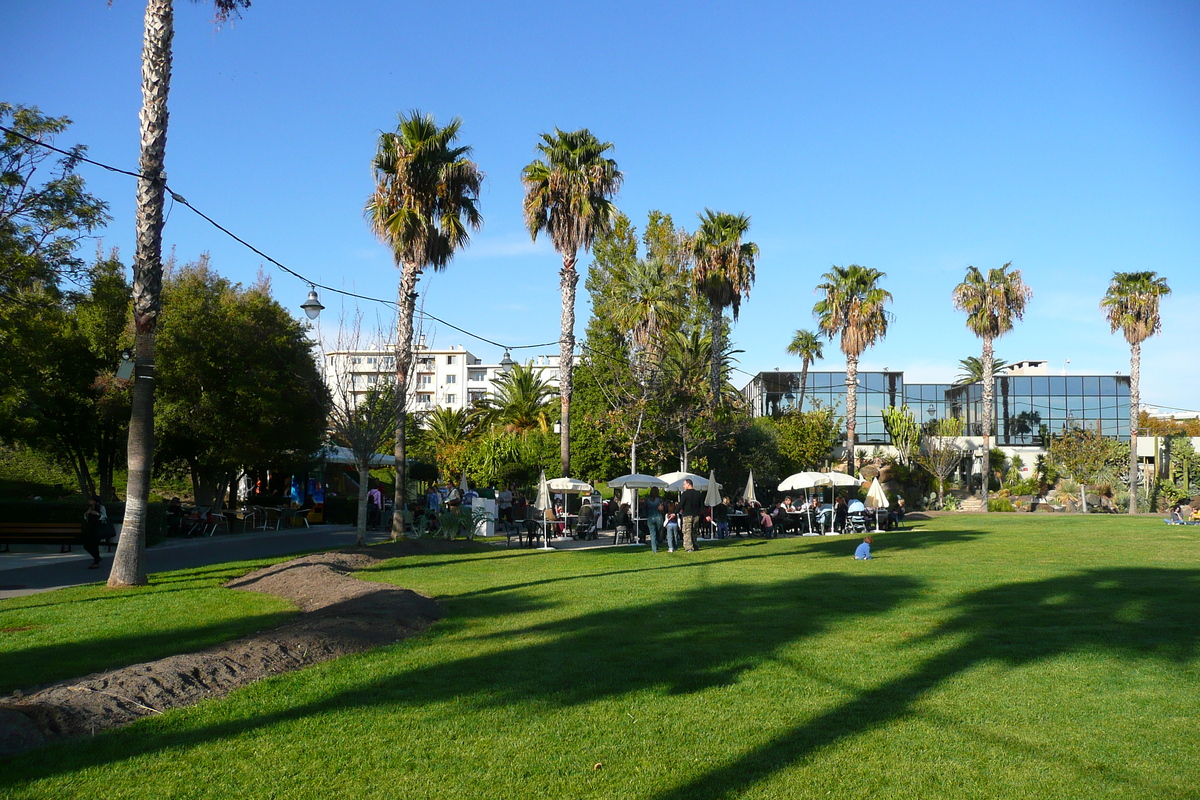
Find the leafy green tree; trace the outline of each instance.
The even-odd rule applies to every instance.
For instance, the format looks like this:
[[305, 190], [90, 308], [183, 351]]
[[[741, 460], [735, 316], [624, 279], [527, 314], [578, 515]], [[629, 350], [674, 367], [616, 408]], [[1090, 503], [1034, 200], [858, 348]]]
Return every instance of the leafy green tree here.
[[936, 478], [937, 484], [938, 500], [939, 508], [945, 504], [945, 481], [961, 463], [964, 453], [959, 441], [963, 431], [963, 420], [952, 417], [931, 421], [922, 437], [922, 449], [917, 458], [917, 462]]
[[440, 406], [425, 416], [426, 439], [433, 452], [433, 458], [445, 482], [457, 482], [458, 477], [467, 469], [468, 447], [486, 426], [481, 424], [485, 417], [475, 413], [470, 409], [454, 409]]
[[886, 276], [883, 272], [855, 264], [844, 267], [835, 266], [823, 275], [824, 281], [816, 289], [825, 296], [815, 304], [813, 310], [822, 333], [830, 339], [839, 336], [841, 349], [847, 360], [846, 381], [846, 459], [852, 470], [855, 466], [856, 416], [857, 412], [857, 375], [859, 358], [866, 349], [885, 337], [891, 316], [884, 305], [892, 300], [892, 295], [879, 286], [879, 281]]
[[[107, 585], [116, 588], [148, 583], [143, 562], [146, 514], [155, 455], [154, 407], [156, 334], [162, 301], [161, 294], [163, 273], [162, 250], [166, 180], [164, 168], [174, 25], [173, 0], [147, 0], [141, 69], [143, 103], [139, 119], [141, 144], [136, 199], [136, 245], [134, 261], [133, 302], [135, 380], [133, 385], [128, 440], [128, 473], [127, 499], [122, 532]], [[217, 23], [238, 15], [239, 9], [250, 6], [250, 0], [213, 0]]]
[[832, 407], [823, 407], [818, 403], [809, 411], [792, 410], [782, 415], [775, 421], [780, 435], [778, 448], [781, 455], [789, 460], [791, 471], [821, 471], [828, 462], [829, 454], [837, 446], [842, 422]]
[[1130, 347], [1130, 446], [1128, 470], [1130, 513], [1137, 513], [1137, 491], [1138, 479], [1137, 444], [1140, 403], [1140, 359], [1142, 342], [1161, 331], [1160, 300], [1171, 292], [1166, 280], [1152, 271], [1115, 273], [1101, 305], [1113, 333], [1121, 330]]
[[[366, 213], [375, 234], [391, 247], [396, 264], [400, 269], [396, 348], [396, 384], [398, 404], [407, 402], [412, 357], [413, 329], [417, 285], [424, 269], [444, 270], [457, 251], [469, 244], [469, 230], [481, 228], [482, 219], [477, 206], [483, 174], [470, 158], [471, 147], [455, 145], [462, 122], [457, 116], [445, 126], [438, 126], [433, 116], [414, 111], [400, 115], [397, 131], [381, 133], [372, 164], [376, 188], [366, 204]], [[394, 507], [404, 509], [406, 500], [406, 408], [399, 408], [395, 451], [397, 476]], [[393, 539], [403, 534], [401, 514], [393, 517]]]
[[712, 357], [710, 375], [710, 400], [714, 415], [722, 397], [722, 380], [720, 354], [725, 352], [723, 314], [726, 307], [731, 310], [733, 320], [737, 322], [741, 300], [748, 297], [755, 278], [755, 264], [759, 251], [756, 243], [744, 241], [750, 225], [750, 218], [746, 215], [706, 210], [700, 216], [700, 226], [693, 239], [694, 275], [695, 292], [707, 302], [711, 317]]
[[1059, 472], [1080, 484], [1082, 512], [1087, 514], [1087, 503], [1086, 496], [1088, 487], [1097, 483], [1118, 471], [1124, 458], [1123, 448], [1116, 442], [1091, 429], [1075, 427], [1065, 431], [1061, 434], [1052, 438], [1049, 449], [1050, 458]]
[[809, 368], [812, 363], [823, 358], [823, 344], [818, 334], [807, 330], [796, 330], [792, 341], [786, 349], [789, 354], [801, 358], [802, 364], [799, 395], [797, 409], [803, 410]]
[[164, 285], [164, 310], [158, 340], [158, 425], [162, 440], [160, 459], [185, 461], [191, 474], [197, 504], [219, 506], [225, 489], [242, 468], [304, 464], [318, 448], [325, 432], [331, 404], [311, 344], [302, 325], [271, 297], [265, 280], [246, 289], [215, 274], [204, 257], [174, 273]]
[[[989, 461], [990, 439], [994, 426], [994, 376], [996, 369], [992, 342], [1012, 329], [1014, 321], [1022, 318], [1027, 304], [1032, 296], [1032, 290], [1023, 282], [1020, 270], [1009, 271], [1011, 261], [998, 268], [989, 269], [986, 279], [979, 269], [969, 265], [964, 281], [956, 286], [952, 295], [955, 308], [967, 314], [967, 326], [983, 343], [981, 374], [983, 385], [983, 422], [984, 453], [982, 471], [984, 476], [991, 476]], [[980, 482], [985, 511], [988, 507], [989, 480]]]
[[572, 376], [575, 341], [575, 302], [578, 279], [576, 264], [579, 249], [588, 250], [597, 236], [611, 226], [616, 211], [611, 199], [619, 190], [623, 177], [615, 161], [603, 155], [612, 148], [612, 143], [602, 143], [587, 129], [565, 132], [556, 128], [554, 134], [543, 133], [537, 149], [541, 156], [522, 169], [522, 180], [525, 190], [523, 207], [525, 223], [533, 238], [545, 231], [564, 263], [560, 275], [562, 302], [559, 377], [561, 412], [560, 468], [562, 476], [568, 476], [571, 468], [570, 452]]
[[87, 149], [80, 144], [68, 149], [69, 156], [60, 156], [38, 143], [50, 144], [71, 125], [67, 117], [52, 118], [44, 115], [36, 108], [0, 103], [0, 124], [10, 129], [0, 139], [0, 299], [19, 306], [38, 301], [41, 290], [49, 290], [54, 298], [62, 281], [85, 282], [88, 276], [84, 261], [77, 253], [77, 245], [108, 221], [107, 204], [88, 193], [83, 179], [74, 170]]

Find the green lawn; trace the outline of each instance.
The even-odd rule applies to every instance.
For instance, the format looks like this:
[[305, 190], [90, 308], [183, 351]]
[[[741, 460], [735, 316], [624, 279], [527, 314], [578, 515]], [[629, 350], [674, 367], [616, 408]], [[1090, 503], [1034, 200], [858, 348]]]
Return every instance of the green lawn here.
[[751, 540], [710, 547], [698, 554], [652, 554], [636, 549], [548, 553], [464, 546], [461, 553], [407, 558], [363, 575], [436, 595], [448, 614], [430, 633], [401, 644], [258, 683], [227, 698], [143, 721], [122, 731], [30, 753], [0, 768], [0, 796], [15, 797], [645, 798], [671, 800], [737, 797], [1016, 798], [1196, 797], [1200, 774], [1200, 653], [1200, 528], [1169, 527], [1150, 517], [947, 516], [910, 531], [876, 536], [876, 560], [858, 563], [849, 557], [858, 539]]

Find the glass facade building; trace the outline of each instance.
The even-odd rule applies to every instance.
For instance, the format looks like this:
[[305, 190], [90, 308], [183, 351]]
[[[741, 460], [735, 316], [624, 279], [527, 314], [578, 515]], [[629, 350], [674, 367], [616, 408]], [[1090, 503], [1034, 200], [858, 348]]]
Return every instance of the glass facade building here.
[[[1041, 374], [996, 375], [994, 404], [995, 444], [1003, 446], [1047, 446], [1049, 435], [1059, 433], [1067, 427], [1087, 427], [1109, 437], [1129, 439], [1130, 382], [1127, 375], [1054, 376]], [[964, 419], [964, 435], [982, 436], [983, 384], [905, 384], [903, 372], [858, 372], [857, 443], [861, 445], [891, 444], [880, 414], [889, 405], [906, 405], [919, 423], [951, 417]], [[797, 407], [799, 401], [800, 372], [760, 372], [742, 391], [756, 416], [776, 416]], [[844, 415], [846, 393], [845, 372], [808, 372], [804, 408], [812, 409], [814, 400]]]

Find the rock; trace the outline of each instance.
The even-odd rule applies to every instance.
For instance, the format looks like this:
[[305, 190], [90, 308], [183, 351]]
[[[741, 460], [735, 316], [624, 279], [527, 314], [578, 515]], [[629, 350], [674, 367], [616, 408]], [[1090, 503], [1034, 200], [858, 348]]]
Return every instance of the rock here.
[[862, 467], [860, 473], [861, 476], [864, 481], [872, 480], [880, 475], [880, 470], [878, 467], [869, 464]]

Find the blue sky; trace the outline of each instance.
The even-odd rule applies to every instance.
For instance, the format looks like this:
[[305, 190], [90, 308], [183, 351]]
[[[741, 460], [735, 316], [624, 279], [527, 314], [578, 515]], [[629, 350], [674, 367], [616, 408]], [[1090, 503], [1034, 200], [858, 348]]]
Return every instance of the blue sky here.
[[[812, 328], [813, 289], [832, 264], [860, 263], [885, 272], [896, 318], [885, 341], [863, 355], [863, 368], [904, 369], [909, 382], [953, 381], [959, 360], [980, 350], [949, 298], [968, 264], [985, 269], [1011, 261], [1035, 292], [1025, 320], [996, 346], [1005, 359], [1047, 358], [1055, 371], [1128, 372], [1128, 346], [1109, 332], [1098, 305], [1113, 272], [1152, 269], [1167, 277], [1175, 292], [1163, 303], [1164, 333], [1144, 346], [1143, 400], [1164, 406], [1200, 410], [1200, 4], [1186, 2], [880, 3], [467, 2], [431, 4], [257, 0], [237, 23], [214, 29], [210, 4], [178, 1], [167, 166], [171, 186], [196, 206], [286, 265], [318, 282], [381, 298], [394, 296], [397, 271], [362, 219], [375, 140], [407, 108], [464, 118], [462, 137], [487, 175], [481, 204], [486, 226], [446, 272], [429, 277], [421, 290], [427, 311], [489, 339], [513, 345], [552, 341], [559, 335], [558, 257], [546, 243], [531, 243], [521, 221], [519, 173], [543, 130], [587, 127], [609, 142], [626, 179], [617, 205], [639, 224], [657, 207], [691, 230], [704, 207], [749, 214], [760, 251], [756, 284], [733, 333], [746, 372], [799, 366], [784, 350], [796, 328]], [[0, 98], [75, 120], [61, 143], [84, 142], [95, 159], [133, 170], [137, 161], [142, 2], [122, 0], [7, 0], [1, 36]], [[182, 261], [208, 250], [222, 275], [251, 282], [263, 261], [177, 205], [164, 233]], [[86, 168], [90, 188], [113, 205], [105, 243], [133, 257], [133, 180]], [[489, 362], [501, 351], [434, 323], [425, 329], [438, 345], [462, 344]], [[266, 264], [277, 298], [295, 309], [309, 287]], [[328, 336], [342, 301], [323, 292]], [[845, 363], [834, 342], [817, 368], [839, 369]], [[386, 308], [363, 306], [369, 324], [388, 319]], [[588, 312], [581, 282], [579, 334]]]

